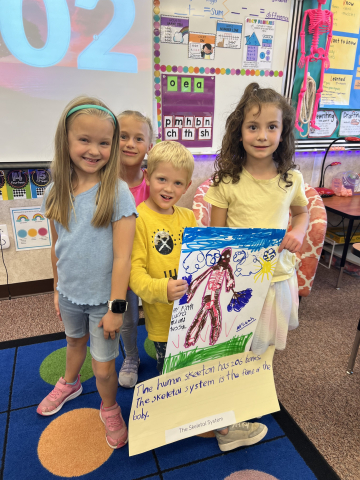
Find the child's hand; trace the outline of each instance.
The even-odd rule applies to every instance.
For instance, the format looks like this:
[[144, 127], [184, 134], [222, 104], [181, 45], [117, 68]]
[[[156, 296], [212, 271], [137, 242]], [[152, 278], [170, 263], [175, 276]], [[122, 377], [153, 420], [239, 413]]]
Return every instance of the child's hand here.
[[60, 321], [62, 321], [61, 315], [59, 307], [59, 292], [56, 290], [54, 293], [54, 305], [56, 312], [56, 314]]
[[299, 251], [302, 245], [304, 237], [305, 236], [303, 232], [298, 232], [294, 229], [289, 232], [287, 232], [282, 241], [279, 248], [278, 253], [279, 253], [284, 249], [286, 249], [292, 253]]
[[173, 280], [171, 277], [167, 285], [167, 292], [168, 300], [170, 301], [174, 301], [179, 299], [183, 297], [187, 291], [188, 287], [188, 284], [186, 280]]
[[110, 337], [111, 339], [115, 339], [115, 334], [120, 331], [123, 321], [121, 314], [114, 313], [109, 310], [103, 317], [99, 323], [98, 328], [103, 327], [103, 333], [106, 340]]

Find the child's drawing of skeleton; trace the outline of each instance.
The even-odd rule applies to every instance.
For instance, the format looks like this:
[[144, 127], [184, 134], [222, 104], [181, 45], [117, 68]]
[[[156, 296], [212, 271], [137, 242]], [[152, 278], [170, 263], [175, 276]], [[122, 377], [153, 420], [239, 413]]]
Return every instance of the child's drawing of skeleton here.
[[201, 306], [187, 332], [184, 347], [188, 348], [196, 343], [201, 332], [206, 323], [208, 313], [211, 319], [211, 328], [209, 340], [209, 345], [214, 345], [217, 341], [222, 330], [222, 316], [219, 298], [224, 280], [226, 281], [225, 285], [226, 293], [235, 288], [235, 281], [233, 271], [230, 262], [232, 252], [232, 248], [226, 248], [221, 252], [221, 256], [216, 264], [208, 269], [191, 282], [188, 291], [188, 302], [192, 299], [197, 289], [203, 281], [208, 277], [203, 296]]

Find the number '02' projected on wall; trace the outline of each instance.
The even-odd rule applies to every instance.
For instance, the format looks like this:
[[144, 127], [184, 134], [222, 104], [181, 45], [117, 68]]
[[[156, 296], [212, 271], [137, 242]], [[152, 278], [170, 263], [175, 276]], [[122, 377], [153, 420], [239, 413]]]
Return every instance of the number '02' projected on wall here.
[[[68, 51], [71, 35], [71, 23], [69, 11], [66, 0], [43, 0], [46, 10], [48, 31], [46, 43], [43, 48], [35, 48], [30, 45], [24, 31], [22, 7], [23, 7], [23, 0], [0, 0], [0, 29], [4, 42], [11, 53], [20, 61], [28, 65], [36, 67], [50, 67], [60, 62]], [[85, 69], [112, 71], [130, 73], [138, 73], [138, 63], [135, 55], [110, 51], [118, 42], [124, 38], [132, 26], [135, 18], [135, 8], [133, 0], [111, 0], [114, 7], [114, 14], [109, 24], [78, 56], [78, 69]], [[91, 10], [95, 8], [100, 0], [76, 0], [75, 7]]]

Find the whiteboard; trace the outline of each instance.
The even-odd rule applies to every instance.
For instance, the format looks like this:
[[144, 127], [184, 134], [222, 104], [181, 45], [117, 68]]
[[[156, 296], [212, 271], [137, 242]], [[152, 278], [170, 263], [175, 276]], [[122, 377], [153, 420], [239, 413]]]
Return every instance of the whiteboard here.
[[0, 0], [0, 139], [1, 145], [0, 162], [50, 162], [53, 156], [53, 141], [57, 123], [66, 104], [78, 95], [88, 95], [100, 98], [117, 114], [126, 109], [138, 110], [152, 118], [153, 113], [151, 33], [151, 3], [139, 0]]
[[[217, 22], [243, 23], [241, 48], [222, 48], [215, 46], [214, 60], [193, 59], [189, 58], [188, 44], [159, 43], [161, 75], [166, 75], [171, 67], [181, 68], [177, 72], [183, 72], [184, 67], [215, 69], [220, 69], [220, 73], [215, 73], [215, 106], [213, 140], [212, 147], [190, 149], [194, 153], [214, 153], [220, 148], [226, 119], [234, 109], [247, 85], [255, 80], [262, 87], [272, 88], [283, 94], [286, 73], [288, 49], [293, 10], [293, 0], [282, 0], [278, 1], [268, 0], [227, 0], [223, 2], [216, 0], [170, 0], [161, 2], [156, 12], [161, 20], [161, 16], [187, 17], [189, 21], [189, 32], [201, 32], [205, 34], [216, 34]], [[274, 34], [273, 53], [271, 63], [271, 68], [244, 68], [244, 53], [246, 29], [245, 25], [248, 18], [255, 19], [274, 20], [275, 25]], [[196, 76], [188, 71], [187, 75]], [[240, 74], [242, 70], [246, 71], [244, 75]], [[167, 71], [163, 72], [164, 67], [168, 67]]]

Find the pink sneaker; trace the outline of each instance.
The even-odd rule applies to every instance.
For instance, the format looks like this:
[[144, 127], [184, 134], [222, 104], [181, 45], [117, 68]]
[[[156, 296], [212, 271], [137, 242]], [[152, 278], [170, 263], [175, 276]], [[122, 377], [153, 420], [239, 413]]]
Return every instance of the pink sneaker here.
[[49, 416], [54, 414], [58, 412], [66, 402], [70, 400], [75, 398], [81, 394], [83, 389], [80, 380], [80, 375], [78, 375], [77, 382], [73, 385], [67, 385], [63, 377], [59, 379], [54, 388], [42, 401], [37, 408], [37, 413], [44, 416]]
[[106, 431], [106, 439], [107, 443], [111, 448], [116, 449], [120, 448], [126, 445], [128, 439], [128, 435], [127, 428], [121, 414], [120, 406], [116, 403], [113, 407], [103, 408], [103, 402], [101, 402], [100, 411], [100, 418], [105, 425]]

